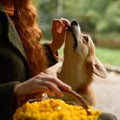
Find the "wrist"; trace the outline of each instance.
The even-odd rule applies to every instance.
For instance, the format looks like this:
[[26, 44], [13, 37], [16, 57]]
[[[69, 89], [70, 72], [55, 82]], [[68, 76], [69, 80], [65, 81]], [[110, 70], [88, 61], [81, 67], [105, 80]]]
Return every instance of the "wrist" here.
[[20, 95], [19, 90], [20, 82], [18, 85], [17, 83], [14, 89], [14, 93], [16, 97], [19, 97]]
[[53, 43], [51, 43], [53, 42], [49, 43], [49, 46], [52, 52], [53, 53], [54, 53], [58, 50], [56, 50]]
[[49, 48], [50, 46], [51, 51], [55, 57], [58, 57], [58, 50], [56, 49], [55, 48], [53, 43], [49, 43]]

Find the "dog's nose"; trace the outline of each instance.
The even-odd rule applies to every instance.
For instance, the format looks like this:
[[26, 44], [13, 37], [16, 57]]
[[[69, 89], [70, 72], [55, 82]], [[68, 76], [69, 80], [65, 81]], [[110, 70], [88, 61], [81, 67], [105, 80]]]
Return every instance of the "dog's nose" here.
[[71, 22], [71, 27], [73, 25], [78, 26], [78, 22], [75, 20]]

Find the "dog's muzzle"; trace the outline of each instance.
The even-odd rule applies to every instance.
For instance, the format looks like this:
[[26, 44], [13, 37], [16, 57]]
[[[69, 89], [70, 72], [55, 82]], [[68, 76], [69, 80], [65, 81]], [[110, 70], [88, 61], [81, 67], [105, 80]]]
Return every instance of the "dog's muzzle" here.
[[78, 46], [78, 39], [80, 35], [81, 32], [80, 27], [78, 21], [75, 20], [71, 22], [71, 26], [67, 26], [69, 31], [72, 33], [74, 40], [74, 45], [73, 46], [75, 50]]
[[75, 20], [71, 22], [71, 26], [79, 26], [79, 23]]

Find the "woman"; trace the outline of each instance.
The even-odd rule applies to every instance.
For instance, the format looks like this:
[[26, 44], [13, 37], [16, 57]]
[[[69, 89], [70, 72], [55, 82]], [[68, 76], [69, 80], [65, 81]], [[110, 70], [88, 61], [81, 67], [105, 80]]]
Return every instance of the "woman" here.
[[[17, 100], [18, 98], [22, 98], [29, 95], [34, 94], [45, 92], [49, 94], [49, 95], [53, 95], [55, 93], [59, 95], [63, 95], [63, 94], [59, 88], [60, 87], [63, 89], [69, 89], [71, 88], [67, 85], [61, 82], [59, 79], [44, 73], [47, 67], [54, 65], [57, 61], [56, 51], [60, 48], [64, 41], [65, 31], [65, 25], [63, 24], [69, 24], [69, 21], [65, 20], [55, 20], [54, 19], [52, 28], [53, 34], [53, 41], [50, 43], [42, 46], [39, 42], [41, 38], [41, 32], [36, 23], [36, 11], [32, 4], [30, 0], [0, 0], [0, 119], [4, 120], [11, 119], [17, 105]], [[58, 33], [55, 28], [57, 23], [58, 28], [60, 24], [60, 27], [61, 25], [62, 29], [61, 33]]]
[[[12, 116], [18, 104], [17, 100], [21, 98], [30, 97], [33, 95], [39, 94], [42, 95], [42, 93], [46, 93], [50, 95], [59, 94], [57, 95], [62, 96], [63, 94], [60, 88], [67, 90], [71, 89], [70, 86], [69, 86], [62, 82], [57, 78], [49, 75], [45, 73], [46, 68], [53, 65], [57, 62], [57, 51], [62, 45], [64, 41], [66, 28], [65, 24], [69, 25], [70, 24], [68, 20], [63, 19], [59, 19], [53, 20], [52, 28], [52, 32], [53, 38], [52, 42], [47, 44], [41, 45], [39, 42], [42, 36], [42, 34], [36, 23], [36, 15], [37, 17], [36, 11], [30, 0], [0, 0], [0, 118], [1, 120], [5, 120], [12, 119]], [[101, 118], [102, 118], [107, 115], [101, 114], [104, 116], [99, 118], [102, 120], [105, 120]]]

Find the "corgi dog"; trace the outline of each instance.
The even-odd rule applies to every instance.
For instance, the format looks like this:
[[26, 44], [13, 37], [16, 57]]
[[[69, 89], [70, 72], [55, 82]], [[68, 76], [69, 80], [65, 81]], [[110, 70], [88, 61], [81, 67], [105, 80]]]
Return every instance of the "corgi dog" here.
[[87, 101], [89, 105], [93, 105], [94, 106], [96, 102], [96, 96], [94, 90], [92, 86], [93, 76], [94, 74], [100, 77], [105, 78], [106, 76], [106, 69], [96, 56], [95, 51], [95, 46], [90, 36], [82, 33], [80, 27], [79, 23], [76, 21], [72, 21], [70, 26], [68, 26], [68, 29], [66, 33], [66, 37], [64, 49], [64, 59], [61, 67], [57, 73], [58, 78], [72, 87], [72, 89], [78, 93], [83, 96], [83, 98]]

